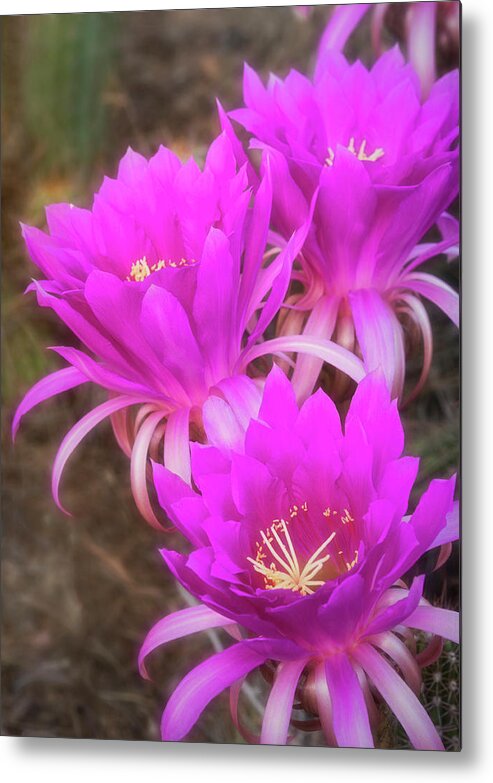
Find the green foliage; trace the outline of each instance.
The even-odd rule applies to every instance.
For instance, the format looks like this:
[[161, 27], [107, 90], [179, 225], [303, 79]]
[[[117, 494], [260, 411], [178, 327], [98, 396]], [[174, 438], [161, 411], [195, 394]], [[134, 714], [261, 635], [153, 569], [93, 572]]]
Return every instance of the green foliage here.
[[104, 146], [107, 114], [104, 92], [107, 87], [116, 51], [115, 44], [118, 16], [113, 14], [89, 13], [85, 14], [61, 14], [30, 17], [26, 41], [23, 93], [23, 108], [28, 129], [40, 159], [40, 168], [53, 174], [61, 174], [75, 168], [83, 178], [90, 173], [90, 167]]

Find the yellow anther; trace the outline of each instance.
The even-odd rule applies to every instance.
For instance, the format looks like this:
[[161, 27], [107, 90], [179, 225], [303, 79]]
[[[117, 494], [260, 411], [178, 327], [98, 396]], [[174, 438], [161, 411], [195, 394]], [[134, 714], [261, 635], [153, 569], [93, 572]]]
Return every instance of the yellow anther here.
[[344, 516], [340, 517], [343, 524], [347, 524], [351, 522], [354, 522], [354, 519], [347, 508], [345, 508], [344, 511]]
[[[288, 528], [288, 520], [274, 520], [272, 526], [265, 531], [261, 531], [262, 544], [256, 543], [257, 551], [255, 559], [247, 557], [256, 572], [263, 576], [265, 589], [287, 589], [305, 595], [313, 593], [315, 588], [324, 584], [324, 580], [318, 580], [314, 578], [332, 555], [323, 553], [335, 537], [336, 533], [332, 532], [328, 538], [321, 544], [306, 562], [302, 569], [299, 562]], [[271, 554], [272, 560], [268, 566], [262, 562], [266, 558], [267, 552]], [[264, 545], [267, 551], [264, 552]]]
[[358, 560], [358, 552], [359, 551], [355, 550], [355, 558], [350, 562], [346, 562], [346, 566], [348, 572], [349, 571], [357, 564]]
[[150, 266], [145, 255], [144, 257], [140, 259], [132, 264], [130, 273], [126, 279], [127, 281], [140, 282], [144, 280], [154, 272], [158, 271], [165, 268], [179, 268], [196, 264], [196, 260], [192, 259], [190, 260], [183, 258], [179, 260], [159, 260]]
[[138, 282], [142, 281], [146, 278], [151, 274], [151, 270], [148, 264], [145, 256], [139, 260], [132, 264], [130, 275], [127, 278], [127, 280], [133, 280]]
[[[358, 160], [366, 162], [375, 162], [384, 156], [385, 153], [383, 148], [377, 148], [369, 156], [366, 152], [366, 138], [362, 141], [358, 149], [356, 149], [355, 142], [355, 138], [351, 137], [347, 146], [348, 151], [357, 157]], [[334, 166], [335, 152], [330, 146], [328, 149], [328, 155], [324, 162], [328, 166]]]

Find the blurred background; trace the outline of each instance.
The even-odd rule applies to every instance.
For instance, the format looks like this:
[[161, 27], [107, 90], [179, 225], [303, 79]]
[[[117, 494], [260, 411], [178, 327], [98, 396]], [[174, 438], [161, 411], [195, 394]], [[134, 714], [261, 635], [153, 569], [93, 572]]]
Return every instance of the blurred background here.
[[[135, 668], [141, 638], [158, 618], [187, 604], [160, 561], [158, 547], [176, 544], [173, 534], [159, 536], [137, 516], [130, 493], [127, 461], [115, 443], [109, 425], [98, 427], [71, 458], [62, 486], [63, 500], [74, 516], [68, 519], [55, 507], [50, 494], [50, 467], [62, 436], [78, 418], [100, 401], [99, 392], [87, 386], [44, 404], [25, 419], [14, 449], [9, 435], [13, 410], [32, 383], [62, 364], [45, 346], [74, 343], [71, 335], [24, 290], [34, 272], [21, 241], [19, 221], [44, 227], [44, 204], [65, 200], [89, 207], [104, 174], [115, 175], [117, 163], [129, 145], [148, 156], [162, 143], [171, 147], [184, 159], [192, 153], [199, 161], [218, 130], [215, 95], [228, 110], [240, 104], [243, 60], [267, 76], [270, 70], [283, 76], [292, 67], [308, 71], [331, 7], [322, 5], [304, 18], [292, 8], [266, 8], [2, 17], [2, 449], [3, 453], [2, 630], [2, 734], [157, 741], [162, 704], [182, 676], [224, 639], [200, 634], [162, 649], [151, 661], [156, 685], [141, 680]], [[452, 474], [459, 461], [459, 347], [456, 329], [433, 310], [435, 357], [425, 392], [404, 412], [408, 452], [422, 456], [419, 491], [434, 477]], [[449, 749], [458, 748], [458, 653], [450, 644], [440, 663], [427, 670], [423, 698]], [[230, 721], [226, 693], [208, 708], [188, 739], [215, 742], [242, 742]], [[429, 580], [429, 597], [447, 607], [459, 607], [458, 555], [455, 551], [446, 568]], [[372, 63], [368, 18], [351, 39], [345, 53]], [[393, 7], [386, 17], [385, 44], [402, 40], [406, 2]], [[254, 724], [265, 693], [261, 682], [253, 680], [245, 704], [246, 721]], [[381, 726], [381, 747], [406, 747], [406, 739], [390, 719]], [[457, 49], [442, 40], [438, 66], [441, 73], [457, 65]], [[458, 268], [439, 259], [432, 269], [457, 288]], [[318, 732], [298, 735], [298, 744], [324, 744]], [[410, 374], [418, 377], [418, 359]]]

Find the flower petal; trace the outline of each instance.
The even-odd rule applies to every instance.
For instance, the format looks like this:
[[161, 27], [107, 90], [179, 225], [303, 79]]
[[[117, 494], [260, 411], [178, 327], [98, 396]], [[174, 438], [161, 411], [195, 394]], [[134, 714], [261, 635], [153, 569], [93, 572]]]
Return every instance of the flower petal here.
[[218, 229], [212, 228], [207, 236], [197, 274], [197, 288], [193, 305], [193, 316], [198, 340], [204, 357], [207, 362], [214, 377], [222, 377], [228, 375], [230, 354], [233, 348], [236, 302], [239, 272], [232, 257], [228, 240], [223, 232]]
[[157, 530], [163, 530], [163, 526], [157, 518], [153, 510], [150, 500], [147, 487], [147, 461], [150, 444], [157, 427], [166, 414], [161, 410], [151, 412], [139, 428], [132, 448], [130, 468], [130, 474], [132, 493], [138, 509], [146, 521]]
[[417, 607], [415, 611], [406, 620], [406, 625], [412, 628], [416, 628], [420, 630], [438, 635], [456, 643], [460, 643], [459, 613], [454, 611], [436, 607], [423, 605]]
[[273, 744], [282, 745], [286, 744], [294, 697], [299, 679], [308, 659], [303, 659], [298, 661], [290, 661], [279, 664], [272, 689], [265, 709], [260, 740], [261, 744]]
[[406, 287], [420, 294], [428, 299], [441, 309], [451, 320], [458, 328], [460, 315], [459, 308], [459, 295], [446, 283], [435, 276], [424, 273], [415, 273], [404, 278]]
[[150, 679], [145, 663], [147, 656], [157, 648], [169, 642], [200, 631], [233, 624], [232, 621], [203, 605], [198, 605], [178, 611], [166, 616], [156, 623], [146, 636], [139, 652], [138, 663], [140, 673], [143, 678]]
[[354, 648], [353, 656], [362, 667], [405, 730], [413, 746], [419, 750], [444, 750], [443, 744], [429, 716], [413, 692], [399, 675], [386, 660], [367, 643]]
[[171, 696], [162, 717], [161, 728], [162, 739], [166, 741], [177, 741], [182, 739], [191, 729], [209, 702], [223, 690], [255, 668], [263, 664], [267, 658], [272, 657], [276, 647], [282, 646], [281, 642], [276, 643], [269, 640], [258, 640], [254, 639], [239, 643], [211, 657], [200, 664], [185, 676]]
[[404, 382], [405, 360], [403, 333], [402, 328], [389, 304], [383, 300], [379, 293], [373, 289], [359, 289], [350, 293], [349, 298], [354, 321], [357, 338], [362, 352], [367, 372], [380, 368], [384, 374], [393, 397], [401, 394]]
[[333, 342], [301, 335], [274, 338], [252, 347], [242, 356], [242, 365], [245, 366], [256, 358], [269, 354], [282, 354], [286, 352], [299, 352], [316, 356], [345, 373], [358, 383], [364, 376], [365, 372], [362, 362], [352, 353]]
[[97, 424], [113, 413], [123, 408], [139, 402], [144, 402], [146, 401], [123, 395], [109, 400], [93, 409], [75, 424], [65, 436], [61, 443], [56, 455], [53, 466], [52, 477], [52, 493], [57, 506], [63, 511], [68, 514], [61, 504], [59, 497], [59, 486], [64, 467], [68, 459], [81, 441]]
[[440, 531], [429, 547], [431, 549], [458, 540], [460, 536], [460, 505], [458, 501], [455, 501], [452, 509], [446, 516], [446, 525]]
[[364, 697], [358, 678], [347, 656], [342, 654], [328, 657], [325, 663], [325, 671], [332, 704], [334, 733], [339, 747], [354, 747], [373, 748], [374, 744]]
[[191, 467], [189, 437], [189, 428], [190, 410], [186, 408], [179, 408], [168, 415], [164, 437], [164, 464], [166, 468], [182, 478], [186, 483], [191, 484]]
[[88, 378], [77, 369], [73, 367], [67, 367], [47, 375], [34, 385], [26, 394], [17, 408], [12, 423], [12, 439], [14, 440], [20, 424], [22, 417], [34, 407], [40, 403], [62, 392], [76, 387], [88, 381]]
[[333, 9], [328, 23], [320, 41], [315, 72], [315, 78], [323, 70], [324, 64], [324, 59], [323, 55], [327, 52], [335, 52], [342, 51], [348, 39], [370, 6], [368, 3], [360, 3], [337, 6]]
[[223, 399], [215, 395], [210, 395], [203, 405], [202, 412], [204, 427], [209, 443], [221, 450], [233, 449], [240, 452], [243, 450], [244, 431], [230, 405]]

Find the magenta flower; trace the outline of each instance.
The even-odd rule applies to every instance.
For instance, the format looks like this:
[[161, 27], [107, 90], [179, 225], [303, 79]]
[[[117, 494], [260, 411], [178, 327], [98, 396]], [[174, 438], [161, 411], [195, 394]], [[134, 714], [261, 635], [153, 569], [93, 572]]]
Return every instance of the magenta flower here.
[[[405, 340], [400, 315], [409, 317], [424, 340], [423, 372], [417, 389], [425, 382], [431, 361], [432, 348], [431, 327], [422, 296], [437, 305], [458, 325], [459, 309], [457, 293], [443, 281], [419, 269], [428, 258], [456, 249], [458, 242], [458, 222], [445, 212], [458, 193], [458, 73], [449, 73], [434, 84], [426, 101], [421, 100], [418, 76], [396, 47], [380, 57], [370, 71], [359, 62], [350, 65], [342, 54], [327, 47], [320, 52], [313, 81], [293, 70], [284, 81], [272, 76], [265, 88], [256, 73], [246, 65], [244, 76], [244, 107], [230, 114], [253, 135], [251, 145], [269, 151], [273, 180], [273, 226], [283, 238], [289, 237], [300, 215], [306, 216], [313, 193], [319, 189], [313, 222], [293, 276], [304, 285], [304, 293], [287, 299], [291, 311], [281, 327], [288, 333], [298, 326], [302, 312], [309, 312], [303, 334], [329, 338], [362, 356], [368, 372], [381, 366], [394, 395], [402, 394], [405, 371]], [[293, 379], [299, 398], [308, 395], [321, 367], [317, 359], [300, 356]], [[442, 236], [439, 242], [422, 242], [426, 234], [436, 223]], [[221, 121], [227, 133], [233, 133], [224, 114]]]
[[[437, 47], [446, 53], [450, 50], [457, 52], [459, 45], [460, 3], [455, 0], [444, 2], [421, 1], [408, 3], [404, 17], [404, 35], [407, 57], [419, 76], [423, 96], [427, 97], [436, 78], [435, 52]], [[382, 33], [386, 17], [390, 9], [389, 3], [361, 3], [336, 6], [332, 11], [318, 47], [319, 56], [324, 50], [342, 51], [351, 35], [367, 12], [371, 10], [371, 39], [373, 48], [378, 57], [383, 52]], [[314, 8], [309, 6], [299, 6], [299, 14], [306, 18]]]
[[[164, 437], [164, 464], [188, 482], [190, 478], [189, 427], [192, 422], [201, 432], [204, 418], [234, 439], [237, 426], [259, 410], [259, 385], [244, 374], [249, 360], [271, 350], [269, 341], [255, 345], [279, 310], [289, 285], [292, 263], [306, 237], [310, 216], [293, 233], [285, 248], [264, 268], [272, 195], [268, 165], [252, 205], [245, 167], [238, 170], [230, 143], [223, 133], [211, 146], [202, 172], [192, 159], [183, 165], [172, 152], [162, 147], [149, 161], [129, 149], [120, 164], [117, 180], [106, 178], [90, 211], [62, 203], [46, 209], [49, 233], [25, 226], [22, 231], [32, 258], [46, 278], [32, 283], [40, 305], [51, 308], [82, 342], [90, 354], [71, 347], [54, 348], [71, 366], [46, 377], [30, 390], [18, 408], [13, 425], [14, 434], [23, 415], [40, 401], [90, 380], [110, 393], [110, 399], [92, 410], [67, 433], [54, 462], [52, 487], [56, 503], [61, 474], [67, 459], [83, 437], [104, 418], [111, 416], [118, 443], [131, 458], [132, 489], [140, 512], [152, 525], [159, 527], [146, 490], [146, 466], [148, 451], [156, 459]], [[321, 345], [301, 337], [291, 350], [304, 349], [317, 352], [358, 380], [363, 374], [362, 365], [337, 346]], [[231, 404], [230, 421], [221, 413], [226, 400]], [[134, 420], [130, 409], [137, 404], [141, 407]]]
[[377, 691], [400, 721], [416, 749], [443, 749], [441, 741], [419, 698], [423, 658], [413, 654], [413, 629], [420, 629], [458, 642], [458, 614], [430, 606], [422, 597], [424, 575], [416, 576], [409, 587], [401, 579], [426, 551], [458, 538], [458, 522], [453, 507], [454, 479], [432, 481], [410, 517], [405, 517], [418, 466], [418, 458], [402, 457], [404, 438], [395, 400], [391, 402], [383, 376], [374, 373], [359, 383], [343, 427], [333, 401], [320, 389], [298, 409], [292, 386], [278, 367], [273, 369], [266, 382], [258, 418], [247, 426], [243, 450], [193, 444], [191, 471], [200, 495], [160, 465], [154, 467], [155, 484], [162, 507], [193, 547], [189, 554], [160, 550], [173, 575], [202, 604], [164, 617], [149, 633], [140, 652], [141, 671], [146, 677], [145, 658], [161, 644], [207, 628], [226, 627], [239, 641], [203, 662], [184, 677], [168, 701], [162, 720], [162, 738], [179, 741], [188, 733], [207, 704], [224, 689], [231, 686], [232, 717], [239, 726], [237, 710], [241, 684], [251, 670], [267, 665], [276, 672], [264, 715], [260, 739], [261, 743], [286, 743], [294, 698], [319, 719], [329, 745], [373, 747], [373, 731], [378, 715], [374, 696]]

